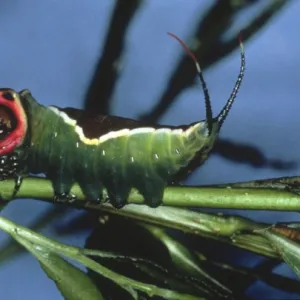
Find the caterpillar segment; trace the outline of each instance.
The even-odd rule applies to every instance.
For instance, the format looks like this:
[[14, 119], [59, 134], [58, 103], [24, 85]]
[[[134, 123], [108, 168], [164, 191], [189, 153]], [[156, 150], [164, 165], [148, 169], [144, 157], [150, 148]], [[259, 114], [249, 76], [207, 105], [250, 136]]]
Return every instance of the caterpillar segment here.
[[207, 158], [217, 138], [218, 134], [236, 96], [244, 74], [245, 58], [241, 42], [241, 62], [240, 72], [233, 92], [222, 110], [217, 117], [213, 118], [208, 91], [199, 64], [194, 56], [177, 36], [172, 35], [185, 49], [195, 62], [204, 92], [206, 107], [206, 120], [188, 125], [178, 126], [168, 126], [147, 124], [136, 120], [114, 116], [99, 115], [73, 108], [61, 108], [54, 106], [47, 107], [38, 103], [29, 90], [24, 90], [18, 93], [11, 89], [0, 89], [0, 180], [15, 176], [17, 189], [20, 184], [20, 177], [30, 174], [44, 174], [52, 182], [56, 201], [73, 201], [77, 198], [69, 192], [75, 183], [79, 184], [87, 200], [99, 203], [103, 200], [103, 190], [106, 189], [109, 200], [114, 207], [119, 208], [123, 207], [127, 202], [130, 191], [135, 187], [143, 197], [147, 205], [154, 207], [161, 206], [165, 187], [172, 181], [173, 176], [186, 166], [197, 156], [199, 163], [203, 163]]

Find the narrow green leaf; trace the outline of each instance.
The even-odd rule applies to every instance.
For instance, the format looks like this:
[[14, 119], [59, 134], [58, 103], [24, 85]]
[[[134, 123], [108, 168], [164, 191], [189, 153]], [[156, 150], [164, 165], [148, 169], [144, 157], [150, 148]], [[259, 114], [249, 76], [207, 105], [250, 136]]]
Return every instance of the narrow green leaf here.
[[[56, 219], [61, 218], [68, 210], [67, 208], [63, 208], [60, 206], [55, 206], [50, 208], [43, 213], [38, 215], [36, 219], [29, 226], [32, 230], [39, 231]], [[25, 249], [11, 237], [8, 241], [1, 244], [0, 253], [0, 266], [2, 266], [9, 263], [18, 256], [25, 253]], [[1, 210], [1, 205], [0, 208]]]
[[55, 254], [40, 246], [35, 245], [23, 239], [19, 238], [17, 240], [29, 251], [36, 257], [40, 264], [43, 269], [50, 279], [52, 279], [63, 296], [67, 300], [100, 300], [104, 299], [100, 292], [95, 285], [91, 279], [82, 271], [64, 259], [60, 256]]
[[270, 231], [266, 231], [262, 234], [265, 236], [270, 240], [272, 244], [277, 250], [282, 257], [282, 258], [294, 271], [297, 275], [300, 280], [300, 244], [297, 243], [277, 233], [275, 233]]
[[165, 245], [168, 250], [171, 259], [176, 268], [180, 271], [185, 273], [188, 276], [192, 276], [200, 279], [202, 283], [206, 282], [206, 287], [210, 293], [214, 294], [219, 296], [220, 294], [229, 297], [233, 295], [232, 291], [225, 286], [216, 279], [211, 276], [207, 272], [207, 271], [200, 266], [201, 263], [194, 254], [181, 243], [176, 240], [167, 234], [166, 234], [164, 230], [159, 227], [145, 224], [139, 224], [148, 230], [158, 239]]

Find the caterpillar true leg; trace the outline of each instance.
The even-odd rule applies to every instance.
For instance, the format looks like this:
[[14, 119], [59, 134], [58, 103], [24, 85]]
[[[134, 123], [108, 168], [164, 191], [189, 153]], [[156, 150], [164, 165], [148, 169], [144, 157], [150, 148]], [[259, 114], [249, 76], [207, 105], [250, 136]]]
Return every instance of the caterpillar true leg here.
[[53, 199], [54, 202], [61, 203], [72, 203], [76, 201], [77, 199], [76, 195], [72, 194], [71, 194], [68, 192], [55, 192]]
[[19, 190], [22, 184], [23, 178], [23, 176], [19, 175], [18, 174], [15, 178], [15, 184], [13, 193], [12, 197], [15, 197]]

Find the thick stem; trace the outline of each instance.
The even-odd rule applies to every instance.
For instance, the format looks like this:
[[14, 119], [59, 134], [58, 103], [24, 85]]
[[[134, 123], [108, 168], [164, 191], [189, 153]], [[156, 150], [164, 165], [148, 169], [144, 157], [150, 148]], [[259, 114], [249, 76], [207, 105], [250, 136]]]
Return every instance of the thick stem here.
[[[222, 187], [194, 187], [182, 186], [166, 187], [163, 202], [165, 206], [188, 207], [198, 207], [205, 208], [261, 210], [296, 211], [300, 211], [300, 195], [286, 190], [269, 187], [250, 187], [242, 188], [225, 185]], [[52, 202], [53, 196], [53, 191], [51, 182], [45, 179], [34, 177], [29, 177], [24, 179], [21, 188], [14, 198], [12, 198], [12, 193], [14, 186], [14, 180], [0, 181], [0, 198], [5, 201], [9, 201], [17, 199], [38, 199]], [[129, 197], [129, 203], [141, 204], [145, 203], [142, 197], [137, 191], [133, 190]], [[85, 199], [78, 185], [74, 185], [71, 192], [77, 196], [79, 206], [81, 200]], [[84, 203], [83, 206], [90, 209], [101, 209], [101, 205], [97, 205], [90, 203]], [[273, 185], [276, 180], [282, 184], [281, 177], [277, 179], [272, 179]], [[295, 186], [295, 180], [299, 181], [299, 177], [290, 177], [293, 181]]]

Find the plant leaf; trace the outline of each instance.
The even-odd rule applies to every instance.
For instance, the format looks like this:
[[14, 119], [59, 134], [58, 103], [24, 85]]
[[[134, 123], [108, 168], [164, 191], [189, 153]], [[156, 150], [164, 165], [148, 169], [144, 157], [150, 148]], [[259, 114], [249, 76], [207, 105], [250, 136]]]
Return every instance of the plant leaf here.
[[196, 255], [187, 248], [181, 243], [166, 233], [165, 230], [159, 227], [141, 223], [139, 224], [152, 233], [154, 237], [161, 241], [166, 247], [169, 253], [171, 259], [176, 269], [186, 275], [198, 278], [202, 284], [205, 284], [207, 289], [213, 294], [215, 293], [215, 297], [223, 295], [229, 298], [234, 298], [233, 292], [223, 284], [221, 283], [215, 278], [209, 274], [206, 270], [201, 267], [201, 262], [197, 259]]
[[20, 243], [37, 258], [41, 266], [50, 279], [54, 281], [57, 287], [65, 299], [70, 300], [83, 300], [87, 299], [92, 300], [100, 300], [104, 299], [100, 292], [96, 286], [90, 278], [82, 271], [64, 259], [60, 256], [42, 247], [24, 240], [25, 239], [17, 238]]
[[272, 244], [277, 250], [281, 256], [284, 261], [292, 268], [300, 280], [300, 244], [297, 243], [277, 233], [267, 231], [262, 234], [265, 236], [270, 240]]

